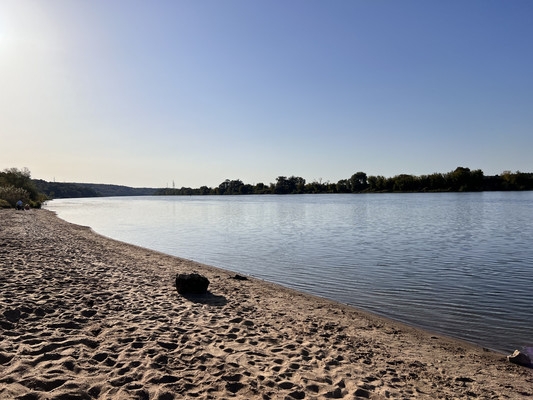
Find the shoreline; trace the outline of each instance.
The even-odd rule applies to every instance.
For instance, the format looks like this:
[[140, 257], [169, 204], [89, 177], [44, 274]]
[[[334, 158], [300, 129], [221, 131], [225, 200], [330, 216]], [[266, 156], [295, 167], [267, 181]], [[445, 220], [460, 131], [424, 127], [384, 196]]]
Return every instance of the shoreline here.
[[[117, 241], [97, 234], [89, 228], [67, 223], [48, 210], [0, 210], [0, 398], [5, 399], [95, 399], [264, 398], [372, 398], [521, 398], [533, 395], [533, 370], [509, 363], [503, 354], [467, 342], [415, 327], [344, 304], [250, 277], [244, 281], [233, 279], [235, 273]], [[209, 295], [188, 298], [178, 295], [174, 286], [174, 275], [195, 271], [209, 277]]]

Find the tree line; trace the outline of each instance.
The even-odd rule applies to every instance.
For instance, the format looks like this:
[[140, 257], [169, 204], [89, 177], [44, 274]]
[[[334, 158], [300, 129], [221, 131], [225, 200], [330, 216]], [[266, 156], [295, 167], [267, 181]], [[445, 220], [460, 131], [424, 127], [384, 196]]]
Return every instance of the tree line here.
[[31, 172], [27, 169], [10, 168], [0, 172], [0, 207], [15, 207], [17, 201], [21, 200], [25, 204], [39, 208], [44, 201], [51, 198], [150, 195], [238, 195], [261, 194], [307, 194], [330, 193], [376, 193], [399, 192], [461, 192], [484, 191], [514, 191], [533, 190], [533, 173], [529, 173], [504, 171], [501, 175], [485, 176], [482, 170], [473, 170], [463, 167], [458, 167], [452, 172], [417, 176], [402, 174], [387, 178], [383, 176], [368, 176], [363, 172], [357, 172], [347, 179], [340, 180], [336, 183], [318, 181], [308, 182], [302, 177], [290, 176], [278, 176], [275, 183], [258, 183], [253, 185], [244, 183], [240, 179], [232, 180], [227, 179], [215, 188], [204, 186], [195, 189], [190, 187], [157, 189], [149, 188], [132, 188], [124, 186], [96, 184], [57, 183], [31, 179]]
[[275, 183], [258, 183], [253, 185], [244, 183], [239, 179], [231, 180], [227, 179], [215, 188], [204, 186], [197, 188], [186, 187], [158, 189], [155, 195], [236, 195], [259, 194], [307, 194], [330, 193], [353, 193], [422, 192], [463, 192], [486, 191], [512, 191], [533, 190], [533, 173], [528, 173], [504, 171], [501, 175], [485, 176], [481, 169], [473, 170], [463, 167], [458, 167], [453, 171], [446, 173], [436, 173], [418, 176], [402, 174], [393, 177], [375, 176], [368, 176], [363, 172], [357, 172], [347, 179], [340, 180], [336, 183], [318, 181], [308, 182], [302, 177], [290, 176], [278, 176]]

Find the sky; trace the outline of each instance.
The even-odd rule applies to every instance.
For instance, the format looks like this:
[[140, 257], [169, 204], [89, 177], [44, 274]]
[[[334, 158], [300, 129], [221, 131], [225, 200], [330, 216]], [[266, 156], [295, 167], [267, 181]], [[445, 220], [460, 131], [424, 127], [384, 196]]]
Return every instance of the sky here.
[[443, 1], [421, 0], [320, 0], [155, 0], [0, 0], [0, 168], [29, 168], [33, 178], [59, 182], [109, 183], [138, 187], [215, 187], [226, 179], [238, 179], [250, 184], [275, 182], [278, 176], [300, 176], [309, 181], [336, 182], [358, 172], [389, 177], [404, 173], [418, 175], [452, 171], [459, 166], [482, 170], [487, 176], [509, 171], [533, 172], [533, 2], [529, 0], [455, 0]]

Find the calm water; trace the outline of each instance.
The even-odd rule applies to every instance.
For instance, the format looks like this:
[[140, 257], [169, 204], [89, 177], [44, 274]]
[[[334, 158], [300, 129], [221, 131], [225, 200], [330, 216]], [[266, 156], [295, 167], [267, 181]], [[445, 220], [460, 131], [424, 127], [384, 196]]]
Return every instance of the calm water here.
[[405, 322], [506, 352], [533, 344], [533, 192], [485, 193], [250, 196], [168, 197], [139, 197], [53, 200], [45, 206], [67, 221], [90, 226], [97, 232], [113, 238], [271, 281], [355, 306]]

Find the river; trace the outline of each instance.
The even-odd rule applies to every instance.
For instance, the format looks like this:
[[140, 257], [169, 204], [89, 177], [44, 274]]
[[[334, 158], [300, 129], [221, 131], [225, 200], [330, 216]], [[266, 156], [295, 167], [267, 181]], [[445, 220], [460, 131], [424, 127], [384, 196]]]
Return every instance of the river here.
[[92, 227], [96, 232], [112, 238], [263, 279], [351, 305], [413, 325], [466, 340], [498, 351], [509, 352], [533, 344], [533, 299], [533, 192], [483, 192], [476, 193], [364, 194], [307, 195], [127, 197], [52, 200], [44, 206], [68, 221]]

